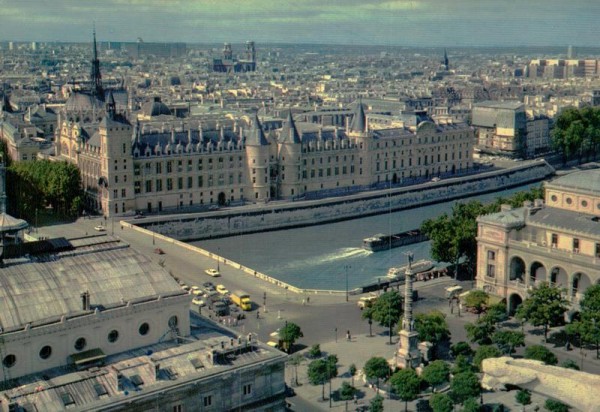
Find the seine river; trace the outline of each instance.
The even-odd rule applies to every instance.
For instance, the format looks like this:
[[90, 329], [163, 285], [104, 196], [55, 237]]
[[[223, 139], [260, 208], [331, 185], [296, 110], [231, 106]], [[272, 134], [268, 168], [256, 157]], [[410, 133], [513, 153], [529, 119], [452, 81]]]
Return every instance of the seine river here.
[[[362, 239], [378, 233], [397, 233], [418, 228], [422, 221], [450, 211], [456, 200], [408, 210], [323, 225], [200, 241], [193, 244], [300, 288], [345, 290], [347, 276], [349, 289], [371, 283], [385, 277], [389, 268], [395, 266], [404, 266], [407, 262], [406, 252], [412, 252], [416, 260], [429, 258], [430, 243], [425, 242], [378, 252], [370, 252], [361, 248]], [[461, 200], [463, 202], [473, 199], [488, 203], [499, 196], [506, 196], [541, 184], [536, 183], [495, 193], [476, 196]]]

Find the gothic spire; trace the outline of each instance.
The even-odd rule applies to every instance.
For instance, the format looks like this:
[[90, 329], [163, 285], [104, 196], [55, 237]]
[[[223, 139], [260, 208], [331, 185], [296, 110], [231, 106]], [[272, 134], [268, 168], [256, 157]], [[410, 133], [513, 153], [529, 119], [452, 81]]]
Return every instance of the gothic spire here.
[[102, 86], [102, 82], [100, 68], [100, 63], [98, 58], [97, 47], [95, 26], [94, 25], [93, 34], [93, 57], [91, 71], [92, 90], [92, 94], [99, 100], [104, 101], [104, 91]]

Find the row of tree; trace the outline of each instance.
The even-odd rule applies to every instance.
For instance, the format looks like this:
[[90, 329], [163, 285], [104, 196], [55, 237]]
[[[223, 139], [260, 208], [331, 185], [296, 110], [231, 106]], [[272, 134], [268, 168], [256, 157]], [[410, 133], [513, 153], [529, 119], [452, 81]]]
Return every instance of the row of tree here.
[[421, 224], [421, 229], [431, 240], [431, 257], [437, 261], [452, 263], [457, 274], [459, 262], [464, 261], [464, 266], [471, 277], [475, 272], [477, 248], [476, 236], [477, 232], [477, 216], [498, 212], [502, 204], [509, 204], [514, 207], [521, 207], [525, 201], [532, 201], [536, 199], [544, 198], [544, 191], [541, 186], [527, 191], [519, 192], [509, 198], [498, 197], [493, 203], [485, 205], [478, 201], [471, 201], [467, 203], [455, 203], [451, 214], [445, 213], [438, 217], [426, 220]]
[[585, 107], [580, 109], [571, 107], [562, 111], [556, 119], [554, 126], [552, 137], [552, 142], [555, 149], [561, 153], [563, 162], [578, 158], [580, 162], [585, 158], [595, 157], [600, 147], [600, 108], [594, 107]]
[[76, 166], [65, 162], [53, 162], [44, 160], [29, 162], [15, 162], [7, 169], [7, 179], [11, 184], [7, 184], [9, 213], [33, 222], [37, 210], [45, 210], [46, 206], [51, 206], [58, 215], [66, 217], [75, 217], [82, 210], [83, 202], [83, 195], [81, 187], [81, 178], [79, 170]]

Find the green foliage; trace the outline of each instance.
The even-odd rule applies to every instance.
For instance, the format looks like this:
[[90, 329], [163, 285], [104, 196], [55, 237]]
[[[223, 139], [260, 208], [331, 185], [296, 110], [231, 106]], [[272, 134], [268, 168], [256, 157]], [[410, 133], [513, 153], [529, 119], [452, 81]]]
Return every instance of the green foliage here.
[[296, 340], [304, 336], [299, 326], [289, 321], [286, 325], [279, 330], [279, 336], [283, 343], [284, 341], [284, 347], [289, 353]]
[[563, 361], [560, 366], [568, 369], [579, 370], [580, 370], [580, 368], [576, 362], [570, 359], [566, 359], [568, 360]]
[[481, 370], [482, 362], [484, 359], [498, 357], [502, 356], [500, 350], [493, 346], [487, 345], [481, 345], [476, 351], [473, 359], [473, 363], [477, 368]]
[[457, 403], [462, 403], [470, 398], [477, 397], [480, 395], [481, 387], [477, 375], [471, 372], [463, 372], [454, 376], [450, 384], [451, 394], [452, 399]]
[[506, 330], [501, 330], [494, 333], [492, 337], [492, 342], [505, 354], [509, 355], [515, 352], [515, 348], [525, 346], [525, 336], [523, 333], [514, 331]]
[[480, 319], [473, 323], [466, 323], [464, 327], [467, 333], [467, 337], [471, 342], [476, 343], [480, 345], [488, 345], [492, 343], [491, 337], [495, 332], [497, 328], [493, 325]]
[[523, 390], [519, 390], [515, 396], [515, 400], [520, 404], [525, 406], [531, 404], [531, 395], [529, 391], [527, 390], [521, 389]]
[[524, 353], [524, 358], [529, 359], [538, 360], [543, 362], [548, 365], [557, 365], [558, 361], [557, 357], [549, 349], [544, 346], [540, 345], [532, 345], [526, 347]]
[[468, 358], [472, 356], [474, 352], [470, 345], [466, 342], [465, 341], [461, 341], [454, 344], [450, 346], [450, 351], [453, 357], [457, 358], [460, 354]]
[[401, 400], [405, 401], [405, 411], [407, 411], [407, 402], [415, 399], [420, 391], [421, 380], [414, 369], [406, 368], [407, 369], [402, 369], [392, 375], [390, 379], [390, 383], [394, 391]]
[[565, 331], [571, 335], [575, 335], [579, 338], [581, 345], [595, 344], [596, 348], [596, 356], [600, 358], [600, 285], [596, 284], [587, 288], [580, 303], [581, 309], [580, 316], [580, 320], [566, 326]]
[[35, 215], [35, 210], [43, 210], [47, 205], [51, 205], [57, 214], [69, 217], [77, 216], [82, 205], [83, 193], [81, 187], [81, 178], [79, 170], [76, 166], [65, 162], [52, 162], [45, 160], [14, 163], [8, 170], [7, 179], [10, 183], [8, 186], [10, 191], [9, 196], [11, 210], [14, 214], [31, 220]]
[[429, 403], [434, 412], [452, 412], [454, 408], [454, 404], [451, 398], [446, 394], [433, 394], [429, 401]]
[[337, 358], [335, 355], [331, 355], [335, 357], [335, 363], [333, 363], [333, 359], [329, 359], [330, 357], [326, 359], [318, 359], [311, 362], [308, 366], [308, 378], [309, 382], [313, 385], [322, 385], [322, 399], [324, 399], [324, 386], [327, 381], [333, 377], [337, 376], [337, 365], [334, 364], [337, 363]]
[[364, 308], [361, 315], [363, 319], [367, 320], [367, 321], [369, 325], [369, 335], [371, 338], [372, 334], [372, 326], [374, 310], [372, 306], [372, 304], [370, 304]]
[[352, 400], [358, 391], [353, 385], [350, 385], [347, 381], [343, 381], [341, 387], [339, 391], [341, 401], [342, 400]]
[[478, 412], [482, 409], [477, 399], [473, 398], [469, 398], [463, 403], [463, 407], [460, 412]]
[[402, 314], [402, 299], [399, 293], [394, 290], [392, 290], [382, 294], [374, 303], [372, 307], [372, 318], [382, 326], [389, 328], [389, 335], [390, 343], [391, 345], [392, 331], [393, 327], [398, 324], [399, 321]]
[[371, 357], [365, 364], [363, 370], [367, 379], [371, 380], [376, 379], [378, 387], [379, 385], [379, 379], [383, 379], [387, 378], [390, 374], [390, 368], [388, 363], [386, 359], [382, 357]]
[[568, 412], [570, 408], [570, 407], [558, 401], [551, 399], [547, 399], [544, 405], [545, 409], [551, 412]]
[[357, 369], [355, 364], [353, 363], [349, 365], [348, 371], [352, 378], [352, 386], [354, 386], [354, 378], [357, 372]]
[[581, 161], [584, 156], [590, 157], [590, 155], [597, 153], [600, 142], [600, 109], [593, 107], [587, 107], [579, 109], [572, 107], [563, 110], [556, 119], [554, 129], [552, 135], [552, 140], [554, 148], [562, 153], [563, 158], [563, 162], [576, 157]]
[[457, 356], [453, 366], [452, 371], [453, 374], [457, 374], [463, 372], [471, 372], [475, 371], [473, 365], [469, 359], [469, 358], [464, 355], [461, 354]]
[[435, 360], [428, 365], [424, 368], [422, 373], [422, 377], [427, 383], [433, 387], [440, 385], [445, 382], [449, 380], [450, 369], [447, 363], [441, 360]]
[[517, 310], [516, 317], [524, 320], [535, 326], [543, 326], [544, 336], [547, 340], [548, 327], [559, 325], [563, 321], [564, 313], [568, 307], [568, 302], [563, 296], [562, 290], [556, 287], [550, 285], [546, 282], [542, 282], [539, 286], [533, 288], [529, 293], [529, 295]]
[[384, 409], [383, 403], [384, 399], [381, 395], [377, 394], [371, 401], [369, 405], [369, 412], [382, 412]]
[[498, 303], [496, 304], [490, 305], [487, 309], [485, 313], [480, 319], [483, 322], [495, 326], [500, 323], [508, 319], [506, 304], [502, 303]]
[[318, 358], [322, 356], [322, 352], [320, 348], [320, 344], [313, 344], [310, 349], [309, 348], [308, 355], [309, 357], [314, 359]]
[[472, 290], [467, 295], [464, 301], [464, 306], [471, 309], [479, 318], [482, 313], [486, 311], [488, 305], [489, 297], [488, 293], [481, 290]]
[[302, 356], [303, 355], [298, 353], [293, 355], [289, 356], [287, 360], [288, 364], [292, 366], [294, 371], [294, 381], [295, 385], [298, 385], [298, 366], [304, 361], [304, 357]]
[[419, 334], [419, 339], [422, 341], [428, 341], [434, 344], [437, 344], [449, 338], [450, 336], [450, 332], [445, 318], [445, 314], [437, 310], [434, 310], [426, 314], [420, 313], [414, 316], [414, 325], [415, 329]]
[[337, 377], [338, 373], [338, 359], [337, 355], [333, 354], [331, 354], [327, 356], [326, 361], [328, 365], [328, 370], [329, 378], [333, 378]]

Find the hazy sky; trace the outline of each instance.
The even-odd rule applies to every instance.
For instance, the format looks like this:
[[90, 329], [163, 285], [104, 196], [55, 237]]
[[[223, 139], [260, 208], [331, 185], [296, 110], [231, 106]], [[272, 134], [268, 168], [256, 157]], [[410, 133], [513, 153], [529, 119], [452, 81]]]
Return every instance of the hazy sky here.
[[99, 40], [134, 41], [139, 37], [146, 41], [178, 41], [203, 43], [256, 41], [261, 42], [444, 46], [493, 45], [600, 45], [600, 0], [295, 0], [0, 0], [0, 40], [39, 40], [90, 41], [93, 21], [95, 22]]

